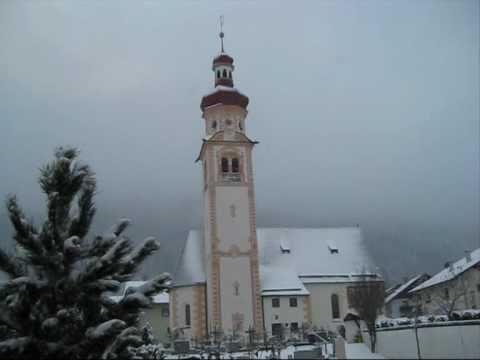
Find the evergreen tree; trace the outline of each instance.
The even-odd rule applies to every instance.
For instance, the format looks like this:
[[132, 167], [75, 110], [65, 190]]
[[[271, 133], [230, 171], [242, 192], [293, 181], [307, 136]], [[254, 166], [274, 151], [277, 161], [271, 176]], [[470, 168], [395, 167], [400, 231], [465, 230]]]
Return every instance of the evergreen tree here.
[[165, 289], [169, 282], [169, 274], [163, 274], [134, 289], [129, 289], [119, 302], [112, 301], [108, 294], [119, 289], [120, 283], [130, 279], [142, 262], [159, 247], [154, 238], [147, 238], [136, 247], [128, 237], [121, 235], [131, 222], [123, 218], [107, 232], [90, 240], [86, 238], [95, 213], [94, 196], [96, 192], [96, 183], [94, 175], [88, 166], [79, 162], [77, 150], [72, 148], [58, 148], [55, 153], [55, 159], [40, 170], [39, 184], [46, 197], [47, 213], [46, 220], [40, 228], [26, 218], [14, 195], [7, 198], [7, 207], [10, 220], [13, 226], [17, 252], [14, 257], [0, 250], [0, 269], [10, 278], [0, 284], [0, 358], [13, 357], [44, 359], [66, 358], [73, 359], [120, 359], [133, 357], [137, 348], [143, 344], [142, 333], [138, 328], [140, 310], [151, 305], [150, 296]]

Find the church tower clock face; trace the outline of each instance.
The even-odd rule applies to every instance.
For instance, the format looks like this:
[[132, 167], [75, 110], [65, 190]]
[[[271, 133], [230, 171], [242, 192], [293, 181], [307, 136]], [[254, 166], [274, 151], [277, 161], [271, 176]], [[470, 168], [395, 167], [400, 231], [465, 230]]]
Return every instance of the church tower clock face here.
[[254, 181], [252, 159], [252, 151], [256, 143], [247, 136], [245, 129], [249, 99], [233, 86], [234, 59], [223, 50], [223, 33], [221, 33], [222, 51], [213, 61], [212, 67], [215, 89], [201, 99], [202, 116], [205, 122], [205, 134], [199, 156], [197, 160], [202, 162], [204, 184], [203, 188], [204, 200], [204, 230], [207, 290], [207, 327], [209, 332], [221, 330], [225, 335], [239, 335], [252, 327], [259, 335], [263, 330], [262, 321], [255, 214]]

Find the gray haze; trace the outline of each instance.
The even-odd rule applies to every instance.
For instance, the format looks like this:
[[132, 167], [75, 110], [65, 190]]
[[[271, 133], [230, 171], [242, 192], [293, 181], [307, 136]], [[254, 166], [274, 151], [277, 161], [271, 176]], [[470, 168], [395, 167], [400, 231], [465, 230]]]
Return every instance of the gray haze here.
[[[420, 271], [438, 271], [445, 261], [463, 256], [464, 250], [480, 246], [479, 199], [479, 1], [470, 1], [232, 1], [0, 1], [0, 9], [0, 196], [16, 192], [28, 213], [39, 221], [43, 215], [43, 199], [36, 181], [39, 166], [50, 159], [55, 146], [65, 144], [77, 145], [97, 173], [100, 189], [95, 232], [106, 228], [118, 217], [132, 217], [134, 225], [128, 233], [136, 239], [155, 234], [163, 243], [162, 251], [148, 264], [147, 271], [172, 270], [189, 228], [201, 226], [201, 167], [193, 162], [199, 150], [203, 131], [199, 105], [201, 96], [213, 87], [212, 58], [219, 52], [218, 15], [225, 14], [226, 51], [235, 58], [235, 85], [250, 98], [247, 134], [259, 141], [254, 157], [258, 226], [323, 226], [362, 225], [371, 251], [390, 281]], [[11, 232], [3, 208], [0, 212], [0, 240], [8, 247]]]

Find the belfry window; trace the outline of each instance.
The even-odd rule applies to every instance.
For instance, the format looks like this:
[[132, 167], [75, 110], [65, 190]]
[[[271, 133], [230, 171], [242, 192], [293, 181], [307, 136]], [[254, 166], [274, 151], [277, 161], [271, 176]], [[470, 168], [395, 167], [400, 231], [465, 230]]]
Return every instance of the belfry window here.
[[239, 162], [238, 158], [233, 158], [232, 161], [232, 172], [235, 173], [239, 173]]
[[218, 70], [217, 73], [217, 78], [220, 78], [221, 74], [220, 70]]
[[227, 76], [227, 72], [225, 68], [223, 71], [223, 77], [226, 78]]
[[232, 73], [233, 72], [229, 71], [229, 78], [232, 79]]
[[224, 173], [228, 173], [229, 171], [229, 162], [227, 158], [222, 158], [221, 162], [222, 172]]

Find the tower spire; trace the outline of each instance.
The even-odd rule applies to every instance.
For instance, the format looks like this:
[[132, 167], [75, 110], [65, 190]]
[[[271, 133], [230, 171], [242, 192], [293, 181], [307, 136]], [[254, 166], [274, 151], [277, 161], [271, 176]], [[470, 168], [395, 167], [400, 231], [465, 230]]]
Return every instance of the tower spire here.
[[224, 17], [222, 14], [220, 17], [220, 31], [219, 36], [221, 40], [221, 53], [224, 53], [224, 44], [223, 40], [224, 36], [223, 29]]

